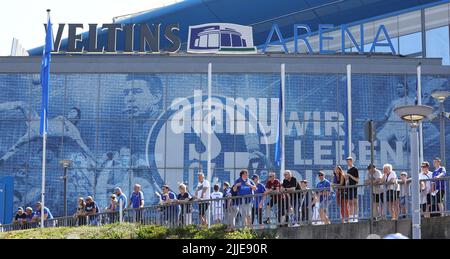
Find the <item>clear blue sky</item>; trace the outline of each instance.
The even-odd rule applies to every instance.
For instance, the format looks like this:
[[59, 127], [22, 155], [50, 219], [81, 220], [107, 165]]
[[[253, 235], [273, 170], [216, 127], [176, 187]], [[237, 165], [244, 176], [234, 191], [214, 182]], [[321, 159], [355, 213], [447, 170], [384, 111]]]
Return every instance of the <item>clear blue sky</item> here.
[[0, 9], [0, 22], [2, 25], [0, 28], [0, 56], [9, 55], [13, 37], [18, 38], [20, 42], [25, 49], [30, 49], [43, 44], [45, 35], [43, 25], [46, 21], [46, 9], [52, 9], [52, 23], [81, 23], [85, 24], [92, 23], [97, 23], [99, 24], [111, 22], [113, 17], [146, 10], [172, 4], [181, 0], [172, 0], [80, 0], [74, 1], [52, 0], [15, 0], [4, 3]]

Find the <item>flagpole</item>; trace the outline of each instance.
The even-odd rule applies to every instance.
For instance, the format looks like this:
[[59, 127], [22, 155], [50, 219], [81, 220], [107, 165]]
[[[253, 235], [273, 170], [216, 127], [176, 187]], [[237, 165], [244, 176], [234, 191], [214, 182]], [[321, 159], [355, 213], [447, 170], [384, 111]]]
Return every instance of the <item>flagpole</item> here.
[[[43, 147], [42, 162], [41, 191], [41, 213], [40, 218], [41, 228], [44, 228], [45, 208], [45, 188], [46, 166], [46, 155], [47, 133], [47, 114], [48, 102], [47, 104], [43, 110], [43, 114], [40, 116], [44, 116], [42, 122], [43, 120], [43, 125], [41, 125], [43, 128]], [[47, 44], [47, 36], [50, 26], [50, 30], [51, 30], [50, 19], [50, 9], [47, 9], [47, 21], [46, 42], [46, 46]], [[46, 94], [45, 91], [48, 91], [48, 87], [45, 90], [43, 85], [42, 89], [43, 93], [42, 98], [44, 98], [44, 94], [48, 97], [48, 92]], [[44, 52], [46, 51], [47, 47], [47, 46], [44, 48]], [[48, 101], [43, 99], [42, 102], [46, 102]], [[49, 78], [48, 77], [46, 84], [48, 84], [48, 82]], [[41, 78], [41, 82], [42, 84], [42, 80]], [[46, 65], [49, 66], [49, 64]]]
[[[207, 101], [208, 108], [208, 114], [207, 121], [208, 125], [207, 140], [207, 169], [208, 175], [207, 173], [207, 178], [211, 185], [212, 174], [211, 153], [211, 148], [212, 120], [212, 67], [212, 63], [208, 63], [208, 103]], [[208, 229], [211, 225], [211, 209], [208, 209]], [[206, 198], [209, 199], [209, 197]]]
[[[44, 215], [45, 201], [45, 187], [46, 167], [46, 147], [47, 137], [47, 133], [45, 132], [43, 136], [43, 148], [42, 167], [42, 180], [41, 199], [41, 228], [44, 228], [44, 221], [45, 213]], [[46, 126], [45, 124], [44, 127]]]
[[281, 159], [280, 174], [280, 178], [278, 179], [283, 179], [283, 175], [285, 171], [285, 119], [285, 108], [286, 104], [285, 99], [285, 64], [281, 64], [281, 97], [282, 107], [280, 116], [281, 118], [281, 134], [280, 138], [281, 144]]
[[[422, 81], [421, 83], [422, 74], [421, 63], [419, 63], [417, 67], [417, 105], [422, 105]], [[422, 122], [419, 122], [419, 156], [420, 160], [418, 161], [424, 161], [423, 146], [423, 126]]]
[[347, 117], [348, 115], [347, 124], [347, 149], [348, 155], [346, 156], [352, 156], [352, 77], [351, 79], [352, 73], [352, 69], [351, 64], [348, 64], [347, 67]]

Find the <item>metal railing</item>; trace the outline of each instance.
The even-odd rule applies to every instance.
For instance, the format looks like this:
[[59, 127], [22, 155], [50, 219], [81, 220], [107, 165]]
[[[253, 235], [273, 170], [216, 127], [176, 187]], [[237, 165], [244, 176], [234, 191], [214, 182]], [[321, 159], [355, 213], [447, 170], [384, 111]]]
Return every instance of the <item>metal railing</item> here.
[[[396, 184], [368, 184], [343, 187], [332, 185], [331, 188], [298, 190], [289, 192], [275, 192], [243, 196], [238, 196], [215, 199], [184, 201], [175, 201], [161, 205], [149, 206], [137, 209], [123, 209], [122, 220], [118, 211], [98, 213], [90, 216], [66, 217], [50, 219], [45, 221], [45, 227], [72, 227], [86, 225], [102, 225], [120, 222], [127, 222], [145, 224], [163, 225], [171, 228], [189, 225], [204, 225], [225, 224], [231, 229], [247, 227], [254, 228], [275, 228], [281, 226], [296, 226], [310, 224], [315, 225], [337, 223], [348, 223], [366, 220], [395, 219], [411, 217], [411, 197], [410, 182], [403, 183], [399, 180]], [[427, 217], [450, 215], [448, 193], [443, 191], [449, 188], [450, 177], [436, 179], [422, 180], [424, 189], [421, 190], [422, 216]], [[40, 222], [24, 222], [0, 226], [0, 232], [40, 227]]]

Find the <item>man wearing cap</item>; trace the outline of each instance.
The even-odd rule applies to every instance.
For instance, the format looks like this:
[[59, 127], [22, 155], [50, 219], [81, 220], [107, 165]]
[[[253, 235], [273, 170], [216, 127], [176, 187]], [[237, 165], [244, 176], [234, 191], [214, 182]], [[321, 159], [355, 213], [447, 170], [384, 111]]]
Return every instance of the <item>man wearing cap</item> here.
[[26, 213], [25, 215], [24, 211], [22, 207], [19, 207], [13, 221], [14, 224], [20, 224], [20, 225], [24, 224], [25, 221], [26, 223]]
[[316, 189], [320, 189], [315, 193], [318, 195], [319, 203], [319, 212], [321, 220], [326, 224], [331, 224], [331, 223], [328, 217], [327, 213], [329, 202], [330, 196], [329, 198], [330, 193], [331, 183], [325, 177], [325, 175], [323, 171], [319, 171], [318, 174], [319, 181], [316, 185]]
[[[436, 214], [436, 216], [440, 215], [443, 216], [444, 208], [443, 203], [445, 195], [445, 181], [434, 181], [432, 184], [432, 200], [438, 205], [437, 208], [432, 211], [434, 211], [438, 210], [440, 213]], [[446, 176], [446, 169], [441, 164], [441, 159], [437, 157], [433, 160], [433, 164], [435, 168], [434, 172], [433, 170], [432, 178], [435, 179], [441, 178]]]
[[264, 185], [259, 182], [259, 175], [255, 174], [251, 177], [253, 181], [256, 186], [256, 190], [254, 191], [255, 197], [253, 206], [252, 211], [252, 225], [254, 222], [256, 217], [257, 217], [257, 221], [259, 225], [262, 225], [262, 209], [263, 205], [262, 196], [266, 190]]
[[[38, 222], [40, 222], [41, 218], [41, 206], [42, 206], [40, 202], [38, 202], [35, 207], [36, 208], [36, 212], [34, 216], [33, 221]], [[47, 207], [44, 207], [44, 220], [51, 219], [53, 219], [52, 213], [50, 211]]]
[[409, 196], [410, 196], [410, 188], [411, 180], [408, 176], [407, 172], [401, 172], [400, 174], [400, 178], [399, 182], [400, 186], [400, 214], [402, 218], [406, 218], [407, 212], [407, 208], [406, 204]]
[[382, 176], [383, 176], [380, 170], [377, 169], [375, 165], [371, 164], [370, 163], [367, 167], [368, 173], [366, 176], [365, 184], [368, 185], [373, 185], [372, 207], [373, 207], [372, 213], [372, 217], [376, 219], [379, 217], [383, 218], [384, 211], [383, 208], [383, 195]]
[[358, 197], [356, 184], [357, 185], [359, 181], [359, 173], [358, 169], [354, 166], [354, 161], [352, 157], [351, 156], [346, 158], [346, 160], [348, 168], [346, 175], [346, 180], [348, 180], [348, 185], [349, 187], [348, 192], [348, 196], [349, 218], [349, 222], [357, 222], [358, 220]]

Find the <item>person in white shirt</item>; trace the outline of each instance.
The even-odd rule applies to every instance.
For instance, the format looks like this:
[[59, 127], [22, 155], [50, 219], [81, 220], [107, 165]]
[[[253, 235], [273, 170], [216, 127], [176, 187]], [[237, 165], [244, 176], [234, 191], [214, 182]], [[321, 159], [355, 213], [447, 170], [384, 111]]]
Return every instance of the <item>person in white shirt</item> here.
[[382, 180], [383, 183], [386, 184], [386, 200], [388, 204], [389, 211], [393, 220], [397, 220], [398, 219], [399, 209], [399, 188], [397, 180], [398, 180], [395, 171], [393, 171], [392, 166], [391, 164], [385, 164], [383, 167], [383, 172], [384, 174]]
[[214, 192], [212, 193], [211, 194], [211, 199], [220, 199], [217, 201], [212, 201], [212, 212], [213, 220], [215, 224], [219, 224], [222, 222], [223, 218], [223, 202], [222, 197], [223, 199], [223, 193], [219, 191], [219, 187], [220, 188], [218, 184], [215, 184], [213, 188]]
[[[202, 172], [198, 172], [198, 183], [195, 192], [194, 196], [198, 199], [201, 200], [206, 200], [210, 199], [210, 184], [208, 180], [206, 180], [204, 175]], [[208, 208], [208, 202], [199, 202], [199, 215], [201, 219], [203, 225], [208, 225], [206, 212]]]
[[429, 218], [430, 216], [431, 194], [431, 186], [432, 172], [429, 171], [429, 164], [427, 161], [423, 161], [421, 165], [421, 172], [419, 173], [420, 189], [420, 201], [422, 212], [425, 218]]

